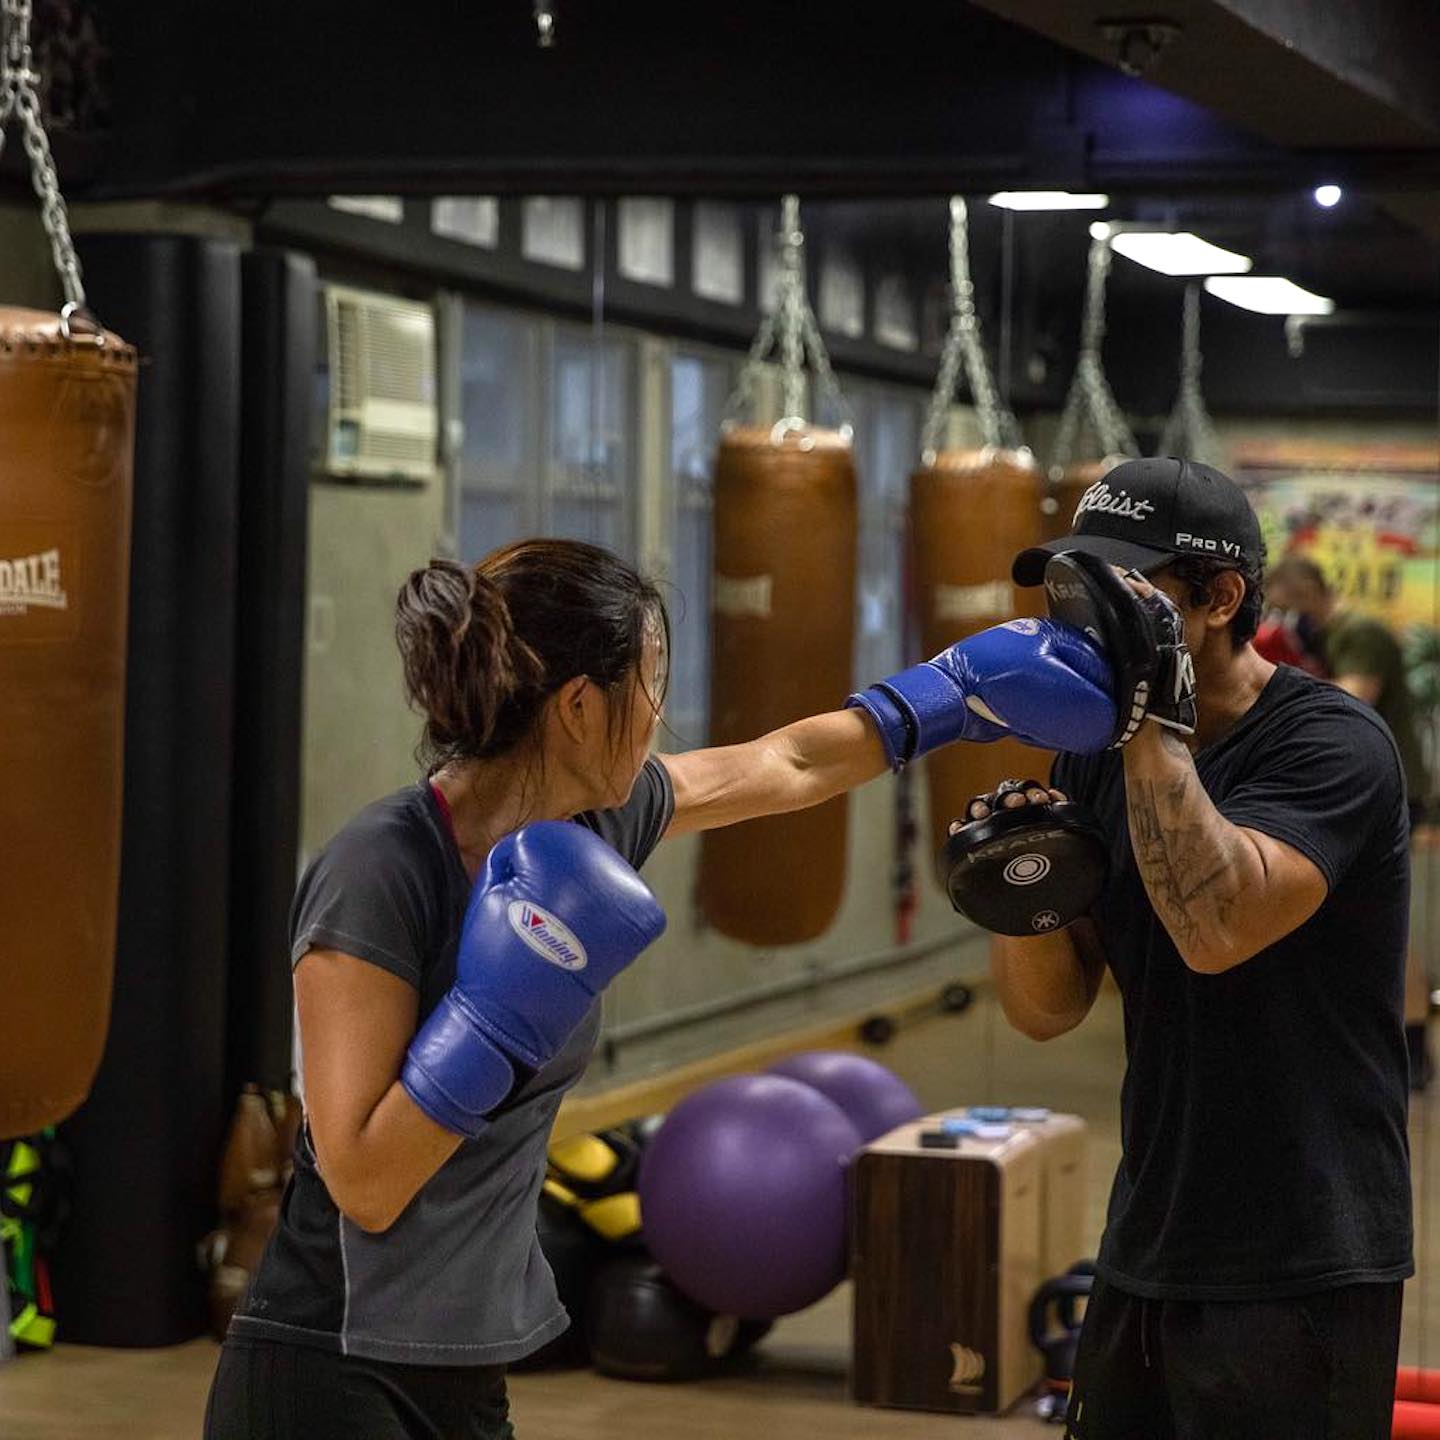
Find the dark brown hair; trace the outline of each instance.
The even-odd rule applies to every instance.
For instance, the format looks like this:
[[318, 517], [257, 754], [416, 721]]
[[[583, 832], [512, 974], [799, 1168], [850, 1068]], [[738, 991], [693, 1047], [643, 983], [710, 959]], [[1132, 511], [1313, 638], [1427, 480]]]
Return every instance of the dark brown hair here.
[[[546, 699], [568, 681], [582, 675], [608, 693], [612, 720], [618, 712], [628, 717], [633, 684], [641, 683], [640, 666], [648, 636], [660, 640], [662, 667], [668, 655], [670, 634], [667, 610], [657, 587], [608, 550], [578, 541], [534, 538], [504, 547], [469, 567], [441, 558], [410, 574], [397, 599], [396, 636], [402, 659], [407, 697], [427, 718], [419, 756], [430, 771], [453, 760], [488, 759], [504, 755], [535, 733]], [[662, 696], [648, 697], [658, 710]]]
[[1228, 626], [1233, 648], [1237, 649], [1252, 639], [1258, 628], [1262, 611], [1265, 568], [1265, 551], [1262, 545], [1258, 563], [1237, 563], [1213, 556], [1179, 555], [1165, 569], [1189, 587], [1191, 605], [1197, 607], [1211, 603], [1213, 596], [1211, 585], [1217, 576], [1226, 571], [1235, 571], [1245, 584], [1243, 598]]

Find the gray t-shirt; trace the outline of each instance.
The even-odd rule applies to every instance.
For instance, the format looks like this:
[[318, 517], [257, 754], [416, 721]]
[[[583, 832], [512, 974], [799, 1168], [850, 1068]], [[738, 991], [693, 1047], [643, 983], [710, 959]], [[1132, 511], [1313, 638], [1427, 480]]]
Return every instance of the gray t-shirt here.
[[[598, 1001], [558, 1055], [514, 1090], [477, 1139], [463, 1142], [386, 1232], [369, 1234], [340, 1213], [320, 1176], [308, 1126], [302, 1129], [279, 1223], [231, 1325], [230, 1334], [306, 1344], [368, 1358], [428, 1365], [492, 1365], [522, 1358], [562, 1332], [569, 1323], [536, 1236], [535, 1217], [552, 1123], [564, 1093], [581, 1076], [597, 1039], [600, 1007]], [[456, 946], [471, 890], [443, 807], [424, 781], [370, 805], [337, 834], [308, 868], [297, 891], [291, 922], [293, 964], [312, 948], [339, 950], [382, 967], [418, 988], [422, 1019], [454, 981]], [[663, 765], [651, 758], [623, 808], [576, 816], [638, 869], [658, 843], [673, 815], [673, 791]]]

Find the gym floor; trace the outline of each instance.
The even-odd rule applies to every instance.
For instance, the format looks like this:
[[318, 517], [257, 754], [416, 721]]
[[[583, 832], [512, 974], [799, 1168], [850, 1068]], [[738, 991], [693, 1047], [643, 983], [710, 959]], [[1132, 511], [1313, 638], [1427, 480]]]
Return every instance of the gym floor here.
[[[720, 1440], [762, 1430], [778, 1436], [823, 1430], [826, 1440], [934, 1436], [957, 1440], [1003, 1430], [1007, 1436], [1056, 1436], [1060, 1431], [1035, 1419], [1028, 1401], [1000, 1421], [859, 1408], [846, 1395], [851, 1294], [844, 1286], [821, 1304], [780, 1322], [762, 1344], [748, 1369], [699, 1383], [660, 1386], [609, 1380], [588, 1371], [519, 1375], [511, 1381], [514, 1420], [521, 1440], [630, 1440], [682, 1436]], [[1075, 1033], [1042, 1047], [1013, 1034], [983, 988], [966, 1015], [922, 1021], [903, 1029], [883, 1056], [933, 1108], [976, 1102], [1040, 1103], [1082, 1115], [1092, 1127], [1088, 1191], [1083, 1197], [1091, 1234], [1098, 1238], [1111, 1173], [1118, 1157], [1117, 1098], [1123, 1052], [1118, 997], [1106, 989], [1090, 1019]], [[134, 1352], [62, 1345], [50, 1354], [26, 1356], [0, 1369], [0, 1435], [16, 1440], [195, 1440], [218, 1347], [202, 1340], [167, 1350]], [[1440, 1365], [1440, 1287], [1416, 1280], [1407, 1295], [1401, 1363]], [[1440, 1102], [1424, 1096], [1411, 1113], [1417, 1216], [1423, 1215], [1440, 1165]], [[1420, 1227], [1417, 1246], [1422, 1270], [1440, 1220], [1431, 1212]]]

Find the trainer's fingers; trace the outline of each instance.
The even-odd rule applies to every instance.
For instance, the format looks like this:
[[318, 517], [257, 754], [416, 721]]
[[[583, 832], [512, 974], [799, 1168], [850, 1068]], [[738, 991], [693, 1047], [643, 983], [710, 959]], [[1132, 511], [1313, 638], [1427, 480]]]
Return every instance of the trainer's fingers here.
[[1030, 804], [1045, 804], [1050, 803], [1050, 795], [1046, 790], [1037, 787], [1029, 790], [1026, 794], [1026, 798]]
[[1056, 802], [1067, 802], [1067, 796], [1062, 792], [1052, 787], [1049, 791], [1049, 795], [1052, 800]]
[[988, 818], [992, 812], [990, 807], [984, 800], [976, 799], [971, 802], [968, 813], [971, 820], [976, 820]]
[[1001, 802], [1003, 807], [1012, 809], [1020, 807], [1027, 803], [1027, 797], [1025, 793], [1020, 791], [1013, 791], [1004, 796]]
[[1148, 596], [1154, 592], [1155, 587], [1142, 573], [1135, 569], [1120, 571], [1117, 567], [1117, 572], [1130, 586], [1137, 594], [1143, 598]]

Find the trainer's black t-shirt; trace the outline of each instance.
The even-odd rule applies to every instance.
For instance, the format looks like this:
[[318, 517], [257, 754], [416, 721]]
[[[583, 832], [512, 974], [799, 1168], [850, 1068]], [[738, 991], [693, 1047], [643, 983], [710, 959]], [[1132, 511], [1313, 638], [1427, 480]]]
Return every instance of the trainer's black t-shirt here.
[[1121, 1099], [1123, 1156], [1113, 1186], [1098, 1268], [1107, 1282], [1139, 1296], [1198, 1299], [1269, 1298], [1413, 1273], [1403, 1003], [1409, 876], [1405, 783], [1393, 741], [1374, 711], [1325, 683], [1282, 665], [1247, 714], [1221, 739], [1195, 756], [1200, 781], [1225, 819], [1291, 844], [1321, 869], [1330, 890], [1311, 920], [1273, 946], [1221, 975], [1202, 975], [1187, 968], [1150, 903], [1130, 846], [1121, 755], [1059, 756], [1051, 783], [1095, 810], [1111, 837], [1111, 874], [1093, 915], [1123, 998], [1127, 1064]]

